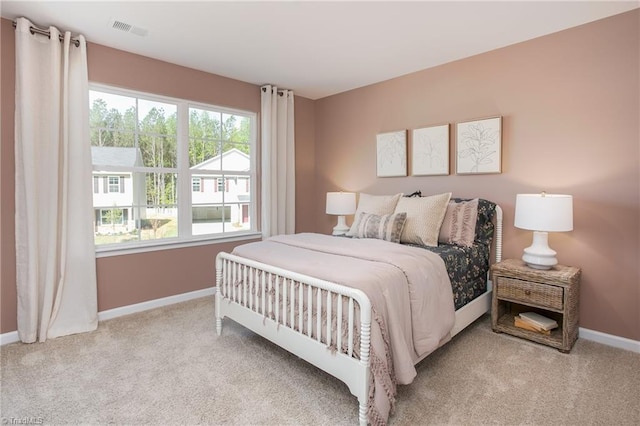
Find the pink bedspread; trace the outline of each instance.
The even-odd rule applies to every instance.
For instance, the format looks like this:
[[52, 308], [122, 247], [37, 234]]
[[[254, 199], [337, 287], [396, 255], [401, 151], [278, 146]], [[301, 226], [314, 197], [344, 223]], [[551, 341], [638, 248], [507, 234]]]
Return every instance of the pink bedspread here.
[[369, 297], [373, 308], [371, 335], [371, 367], [374, 381], [369, 403], [369, 420], [371, 424], [385, 424], [394, 405], [397, 384], [410, 384], [416, 375], [414, 364], [417, 359], [433, 351], [450, 339], [450, 333], [455, 321], [454, 303], [450, 281], [443, 261], [438, 255], [430, 251], [374, 239], [359, 239], [341, 238], [319, 234], [304, 233], [302, 234], [275, 236], [260, 242], [247, 244], [236, 247], [234, 254], [261, 262], [325, 280], [360, 289]]

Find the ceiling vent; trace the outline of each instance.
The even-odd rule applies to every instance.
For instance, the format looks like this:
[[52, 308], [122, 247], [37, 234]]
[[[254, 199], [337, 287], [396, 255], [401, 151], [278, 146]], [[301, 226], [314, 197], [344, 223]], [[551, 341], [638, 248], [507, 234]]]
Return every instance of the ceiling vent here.
[[111, 19], [109, 26], [114, 29], [125, 32], [134, 34], [140, 36], [146, 36], [148, 32], [145, 28], [137, 27], [132, 25], [116, 19]]

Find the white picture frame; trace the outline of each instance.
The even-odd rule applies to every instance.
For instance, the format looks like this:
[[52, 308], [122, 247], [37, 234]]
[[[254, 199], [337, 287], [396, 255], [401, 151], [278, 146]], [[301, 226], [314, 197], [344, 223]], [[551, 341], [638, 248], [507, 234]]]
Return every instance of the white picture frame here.
[[490, 174], [501, 173], [502, 128], [502, 117], [498, 116], [470, 121], [456, 123], [456, 174]]
[[407, 176], [407, 130], [396, 131], [377, 134], [377, 154], [376, 161], [377, 177], [398, 177]]
[[449, 157], [450, 145], [450, 124], [442, 124], [433, 126], [415, 129], [412, 131], [411, 146], [411, 175], [416, 176], [424, 176], [449, 175], [450, 171], [449, 166], [450, 161]]

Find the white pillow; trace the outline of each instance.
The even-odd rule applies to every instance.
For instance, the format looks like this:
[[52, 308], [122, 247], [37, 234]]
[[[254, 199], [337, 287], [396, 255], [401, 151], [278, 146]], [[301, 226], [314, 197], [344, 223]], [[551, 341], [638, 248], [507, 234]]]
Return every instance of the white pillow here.
[[450, 192], [437, 195], [422, 197], [402, 197], [398, 202], [395, 209], [395, 213], [406, 212], [407, 217], [400, 241], [404, 243], [411, 243], [426, 246], [437, 246], [439, 233], [447, 208], [451, 196]]
[[[359, 196], [358, 206], [355, 213], [354, 218], [358, 218], [361, 213], [368, 213], [378, 215], [384, 215], [393, 214], [398, 200], [402, 197], [402, 193], [391, 195], [378, 196], [362, 193]], [[353, 236], [356, 234], [355, 221], [346, 235]]]

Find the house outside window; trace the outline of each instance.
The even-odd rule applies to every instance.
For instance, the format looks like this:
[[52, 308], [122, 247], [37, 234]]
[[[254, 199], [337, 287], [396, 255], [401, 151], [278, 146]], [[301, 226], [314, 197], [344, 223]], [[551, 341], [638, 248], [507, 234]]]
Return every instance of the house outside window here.
[[96, 246], [109, 249], [141, 247], [152, 245], [220, 238], [257, 232], [255, 189], [255, 178], [256, 114], [219, 107], [92, 84], [90, 92], [90, 127], [93, 167], [94, 209], [94, 229]]

